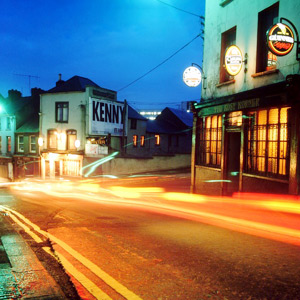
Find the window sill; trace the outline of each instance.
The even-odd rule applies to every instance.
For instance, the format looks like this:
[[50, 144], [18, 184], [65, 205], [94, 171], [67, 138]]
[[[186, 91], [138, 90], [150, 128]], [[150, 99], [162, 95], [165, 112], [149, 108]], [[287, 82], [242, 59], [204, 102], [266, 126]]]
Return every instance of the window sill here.
[[235, 83], [235, 82], [234, 78], [233, 80], [231, 80], [217, 84], [216, 86], [217, 88], [228, 85]]
[[277, 74], [279, 71], [279, 69], [272, 69], [274, 70], [269, 70], [261, 72], [255, 73], [251, 75], [254, 79], [255, 78], [259, 77], [273, 74]]
[[289, 181], [288, 179], [284, 180], [286, 179], [280, 179], [271, 177], [267, 177], [259, 175], [252, 174], [248, 173], [243, 173], [242, 176], [255, 178], [260, 179], [276, 182], [283, 183], [288, 183]]
[[223, 7], [230, 3], [232, 0], [221, 0], [219, 5]]

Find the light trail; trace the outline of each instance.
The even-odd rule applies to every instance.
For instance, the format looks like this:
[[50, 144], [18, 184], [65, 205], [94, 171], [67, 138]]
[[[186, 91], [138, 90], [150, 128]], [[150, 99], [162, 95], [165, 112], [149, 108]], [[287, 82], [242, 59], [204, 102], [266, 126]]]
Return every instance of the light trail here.
[[[269, 214], [260, 221], [255, 220], [255, 212], [250, 217], [249, 210], [254, 212], [258, 209], [265, 212], [284, 213], [291, 213], [295, 216], [300, 214], [300, 203], [298, 197], [290, 196], [269, 195], [259, 194], [237, 194], [232, 197], [222, 197], [185, 193], [167, 193], [163, 188], [155, 187], [133, 187], [111, 186], [102, 188], [100, 182], [90, 179], [73, 182], [56, 182], [42, 184], [38, 182], [34, 182], [21, 185], [15, 185], [12, 189], [24, 192], [38, 192], [46, 194], [53, 197], [75, 199], [75, 198], [86, 201], [116, 205], [136, 206], [147, 210], [183, 218], [187, 218], [237, 231], [241, 231], [245, 233], [278, 240], [300, 245], [300, 219], [297, 224], [293, 219], [293, 226], [287, 223], [283, 224], [278, 217]], [[206, 212], [207, 208], [211, 211], [215, 209], [218, 213]], [[285, 216], [287, 221], [289, 216]]]

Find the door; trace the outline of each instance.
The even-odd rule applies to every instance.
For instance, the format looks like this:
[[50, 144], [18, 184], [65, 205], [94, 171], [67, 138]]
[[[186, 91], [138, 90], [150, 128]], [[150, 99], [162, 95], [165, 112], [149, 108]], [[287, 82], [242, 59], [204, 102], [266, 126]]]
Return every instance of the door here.
[[227, 180], [228, 180], [226, 193], [230, 195], [231, 194], [239, 191], [239, 183], [240, 161], [241, 139], [241, 133], [239, 132], [227, 132], [228, 137], [227, 148]]

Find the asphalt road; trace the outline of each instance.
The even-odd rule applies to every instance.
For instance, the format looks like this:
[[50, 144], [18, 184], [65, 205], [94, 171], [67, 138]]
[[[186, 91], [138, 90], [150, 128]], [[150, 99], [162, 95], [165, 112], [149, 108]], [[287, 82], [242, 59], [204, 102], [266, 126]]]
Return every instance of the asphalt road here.
[[[108, 181], [101, 183], [102, 190], [95, 189], [95, 182], [88, 182], [56, 186], [54, 189], [49, 182], [40, 189], [30, 185], [25, 191], [20, 185], [20, 190], [2, 191], [2, 193], [11, 193], [15, 196], [3, 205], [24, 216], [39, 228], [41, 236], [45, 232], [50, 235], [51, 244], [63, 264], [65, 259], [76, 269], [66, 268], [82, 299], [149, 299], [198, 299], [277, 299], [300, 299], [300, 252], [299, 244], [253, 233], [247, 233], [235, 224], [235, 228], [219, 226], [204, 220], [204, 214], [223, 211], [233, 211], [233, 203], [228, 210], [223, 202], [218, 208], [216, 204], [203, 206], [198, 203], [181, 204], [181, 207], [198, 210], [202, 213], [200, 220], [185, 212], [176, 214], [167, 206], [161, 206], [164, 202], [160, 196], [164, 193], [158, 189], [142, 191], [142, 197], [138, 188], [145, 186], [165, 187], [166, 191], [186, 192], [189, 188], [187, 176], [159, 177], [120, 180], [112, 183]], [[236, 215], [241, 214], [260, 217], [260, 221], [271, 216], [288, 223], [298, 224], [300, 219], [297, 214], [264, 211], [260, 208], [245, 208], [237, 205]], [[121, 195], [116, 193], [115, 185], [126, 188]], [[86, 286], [82, 286], [82, 278], [88, 278]], [[79, 191], [75, 190], [80, 184], [84, 188]], [[293, 230], [297, 229], [297, 225], [293, 225]]]

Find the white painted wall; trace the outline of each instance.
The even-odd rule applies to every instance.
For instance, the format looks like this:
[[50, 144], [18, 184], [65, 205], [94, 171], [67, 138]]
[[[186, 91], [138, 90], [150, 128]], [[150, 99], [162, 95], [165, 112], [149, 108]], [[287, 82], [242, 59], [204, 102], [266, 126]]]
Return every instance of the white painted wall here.
[[[296, 44], [291, 53], [283, 57], [278, 57], [278, 65], [279, 73], [252, 79], [251, 75], [256, 72], [256, 53], [257, 39], [258, 13], [277, 2], [276, 0], [253, 0], [249, 1], [243, 0], [234, 0], [223, 7], [218, 4], [224, 1], [218, 0], [206, 0], [205, 19], [204, 59], [203, 68], [204, 72], [207, 79], [202, 88], [202, 99], [209, 99], [224, 96], [255, 88], [272, 83], [283, 81], [288, 74], [294, 74], [299, 73], [299, 62], [296, 61]], [[248, 55], [247, 73], [244, 73], [244, 66], [238, 75], [233, 78], [237, 81], [233, 84], [220, 87], [216, 87], [219, 82], [220, 54], [221, 46], [221, 34], [235, 26], [236, 26], [236, 44], [242, 52], [243, 56], [247, 53]], [[300, 0], [279, 0], [279, 19], [282, 17], [289, 19], [300, 32]]]
[[[62, 93], [42, 94], [40, 99], [41, 103], [40, 110], [41, 110], [40, 125], [40, 130], [44, 141], [43, 145], [40, 150], [47, 149], [47, 133], [48, 129], [57, 129], [58, 133], [66, 133], [67, 130], [71, 129], [75, 129], [77, 132], [77, 137], [80, 141], [80, 145], [79, 150], [84, 150], [85, 142], [85, 134], [83, 131], [84, 126], [83, 125], [82, 111], [80, 105], [86, 104], [86, 100], [85, 92], [74, 92], [70, 93]], [[55, 102], [69, 102], [69, 114], [68, 123], [59, 123], [55, 122]], [[58, 143], [58, 150], [66, 150], [66, 143]]]

